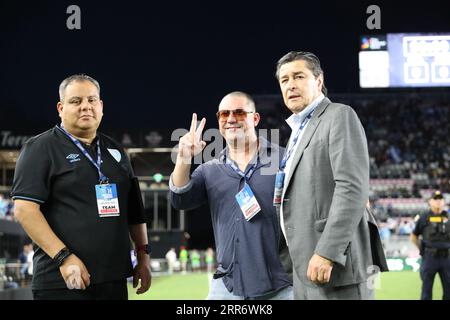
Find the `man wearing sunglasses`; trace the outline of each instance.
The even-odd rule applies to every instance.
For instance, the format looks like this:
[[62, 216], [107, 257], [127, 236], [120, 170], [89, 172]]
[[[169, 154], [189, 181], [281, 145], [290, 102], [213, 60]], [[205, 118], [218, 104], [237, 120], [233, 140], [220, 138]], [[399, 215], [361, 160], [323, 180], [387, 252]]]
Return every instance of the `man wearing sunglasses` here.
[[[292, 299], [292, 287], [291, 282], [278, 257], [281, 233], [275, 209], [272, 204], [274, 179], [277, 165], [283, 150], [275, 144], [269, 143], [266, 139], [257, 137], [255, 127], [259, 124], [260, 117], [250, 96], [241, 92], [232, 92], [224, 97], [220, 103], [217, 115], [220, 134], [224, 137], [227, 146], [216, 159], [211, 160], [197, 167], [190, 176], [191, 161], [193, 157], [201, 152], [206, 144], [201, 138], [206, 119], [202, 120], [196, 130], [197, 116], [193, 114], [190, 131], [180, 139], [176, 164], [170, 180], [171, 200], [175, 208], [188, 210], [196, 208], [207, 202], [209, 203], [215, 238], [218, 268], [213, 277], [207, 299], [214, 300], [277, 299]], [[276, 166], [271, 166], [271, 161], [277, 161]]]

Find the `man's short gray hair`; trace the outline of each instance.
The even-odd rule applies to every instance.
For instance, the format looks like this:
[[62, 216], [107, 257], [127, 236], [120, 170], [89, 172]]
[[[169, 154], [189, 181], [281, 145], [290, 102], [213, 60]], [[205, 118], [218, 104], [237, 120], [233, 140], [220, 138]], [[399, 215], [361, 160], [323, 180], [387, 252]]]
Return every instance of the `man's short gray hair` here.
[[88, 81], [95, 85], [98, 91], [100, 97], [100, 86], [97, 80], [85, 74], [76, 74], [70, 76], [62, 81], [59, 87], [59, 95], [61, 103], [64, 99], [64, 95], [66, 87], [69, 85], [73, 82], [79, 82]]

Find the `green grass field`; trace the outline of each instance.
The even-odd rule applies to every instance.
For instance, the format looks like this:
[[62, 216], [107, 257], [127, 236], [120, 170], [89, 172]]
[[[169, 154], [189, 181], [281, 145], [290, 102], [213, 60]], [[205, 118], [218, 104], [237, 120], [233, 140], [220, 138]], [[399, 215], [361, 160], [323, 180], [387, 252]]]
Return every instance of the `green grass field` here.
[[[380, 289], [376, 290], [376, 300], [419, 300], [420, 298], [421, 289], [422, 281], [421, 283], [419, 272], [407, 271], [396, 271], [392, 272], [381, 273]], [[438, 300], [442, 299], [443, 292], [439, 276], [437, 274], [436, 276], [433, 288], [433, 299]]]
[[[154, 277], [152, 283], [151, 289], [146, 293], [142, 295], [137, 295], [131, 285], [129, 285], [129, 300], [204, 300], [208, 292], [208, 275], [205, 273], [190, 273], [184, 275], [178, 274], [167, 276]], [[418, 272], [406, 271], [400, 271], [396, 272], [389, 272], [381, 274], [380, 284], [380, 288], [376, 290], [376, 300], [416, 300], [420, 299], [421, 282], [420, 277]], [[439, 301], [442, 297], [442, 289], [439, 277], [436, 275], [433, 293], [433, 298]]]
[[208, 293], [209, 282], [207, 273], [189, 273], [185, 274], [175, 274], [171, 276], [165, 276], [153, 277], [152, 281], [152, 285], [149, 291], [141, 295], [136, 295], [136, 289], [132, 288], [132, 284], [129, 284], [128, 291], [130, 300], [204, 300]]

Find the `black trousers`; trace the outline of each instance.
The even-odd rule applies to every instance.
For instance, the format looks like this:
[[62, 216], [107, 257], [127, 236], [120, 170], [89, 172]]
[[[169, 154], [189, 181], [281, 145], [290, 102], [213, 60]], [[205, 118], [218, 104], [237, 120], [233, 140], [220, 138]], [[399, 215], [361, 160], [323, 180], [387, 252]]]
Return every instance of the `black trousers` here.
[[422, 257], [422, 262], [420, 272], [423, 284], [422, 285], [421, 300], [432, 300], [432, 294], [434, 281], [436, 273], [438, 273], [440, 277], [442, 285], [443, 291], [443, 300], [450, 300], [450, 257], [440, 256], [435, 256], [426, 252]]
[[33, 290], [33, 296], [34, 300], [128, 300], [127, 283], [127, 279], [97, 284], [92, 284], [85, 290], [70, 290], [66, 288], [58, 289], [53, 289]]

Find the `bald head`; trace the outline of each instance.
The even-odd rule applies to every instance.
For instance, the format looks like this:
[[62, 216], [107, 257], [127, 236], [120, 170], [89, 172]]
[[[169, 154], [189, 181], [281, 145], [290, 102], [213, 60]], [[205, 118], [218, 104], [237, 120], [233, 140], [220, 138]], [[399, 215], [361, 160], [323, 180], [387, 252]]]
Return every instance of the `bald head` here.
[[254, 100], [251, 97], [251, 96], [246, 93], [239, 91], [235, 91], [230, 93], [223, 97], [219, 105], [219, 110], [224, 109], [228, 109], [229, 106], [234, 102], [238, 101], [242, 103], [248, 107], [249, 111], [256, 111], [255, 104]]

